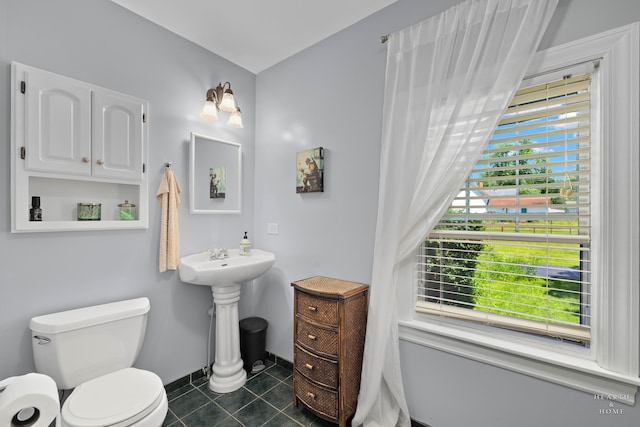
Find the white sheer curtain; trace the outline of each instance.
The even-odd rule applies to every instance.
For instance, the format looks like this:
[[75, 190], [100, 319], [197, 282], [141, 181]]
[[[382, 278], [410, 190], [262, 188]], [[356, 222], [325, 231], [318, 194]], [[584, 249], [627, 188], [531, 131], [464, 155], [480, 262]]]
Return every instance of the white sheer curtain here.
[[391, 35], [388, 41], [388, 49], [380, 172], [380, 185], [373, 268], [361, 388], [353, 426], [379, 427], [410, 426], [409, 415], [403, 388], [400, 368], [396, 298], [396, 286], [414, 286], [410, 283], [396, 283], [398, 266], [410, 257], [447, 208], [475, 164], [524, 75], [557, 4], [557, 0], [485, 0], [464, 2], [437, 16]]

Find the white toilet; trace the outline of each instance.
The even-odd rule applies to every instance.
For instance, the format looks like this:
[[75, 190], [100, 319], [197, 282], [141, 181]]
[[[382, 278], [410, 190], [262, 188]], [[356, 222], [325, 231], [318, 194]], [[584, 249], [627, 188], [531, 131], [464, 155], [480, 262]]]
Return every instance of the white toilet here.
[[61, 411], [61, 427], [160, 427], [165, 419], [168, 406], [167, 397], [161, 379], [154, 373], [132, 367], [140, 351], [145, 333], [150, 304], [147, 297], [129, 300], [45, 315], [32, 318], [29, 325], [32, 331], [34, 360], [37, 372], [48, 375], [56, 382], [58, 389], [74, 389], [64, 402]]

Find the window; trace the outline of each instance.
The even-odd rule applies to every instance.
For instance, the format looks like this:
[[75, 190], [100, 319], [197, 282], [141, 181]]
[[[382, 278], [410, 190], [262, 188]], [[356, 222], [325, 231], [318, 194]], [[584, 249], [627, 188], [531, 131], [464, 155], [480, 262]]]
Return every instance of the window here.
[[535, 85], [525, 84], [516, 94], [482, 156], [447, 212], [425, 242], [419, 256], [420, 271], [416, 309], [422, 312], [464, 319], [501, 327], [568, 340], [584, 344], [590, 341], [590, 187], [591, 173], [590, 102], [591, 73], [578, 75], [565, 74], [562, 78]]
[[[528, 97], [527, 90], [549, 83], [548, 96], [519, 101], [514, 98], [513, 115], [507, 114], [477, 169], [457, 193], [458, 198], [415, 260], [398, 266], [397, 279], [416, 286], [399, 286], [397, 295], [400, 339], [515, 371], [591, 393], [612, 395], [621, 402], [633, 404], [640, 379], [640, 222], [639, 126], [637, 118], [640, 114], [640, 25], [636, 23], [537, 53], [520, 94]], [[525, 126], [522, 110], [535, 100], [563, 109], [537, 120], [557, 121], [582, 116], [569, 127], [558, 126], [547, 141], [525, 133], [515, 138], [502, 130]], [[496, 309], [511, 292], [484, 292], [479, 299], [470, 290], [478, 283], [515, 282], [518, 297], [534, 277], [537, 281], [535, 299], [539, 304], [516, 304], [511, 301]], [[589, 96], [589, 115], [582, 109], [570, 112], [571, 103], [559, 100]], [[570, 268], [570, 280], [557, 280], [553, 267]], [[529, 305], [539, 306], [542, 299], [543, 311], [531, 316]], [[509, 270], [504, 278], [493, 276], [500, 269]], [[548, 249], [540, 260], [537, 253], [540, 245]], [[525, 254], [526, 260], [512, 257], [512, 253]], [[451, 265], [439, 264], [453, 258], [457, 261]], [[518, 117], [517, 123], [508, 123], [509, 117]], [[470, 313], [480, 320], [468, 320]], [[559, 221], [556, 214], [567, 216]]]

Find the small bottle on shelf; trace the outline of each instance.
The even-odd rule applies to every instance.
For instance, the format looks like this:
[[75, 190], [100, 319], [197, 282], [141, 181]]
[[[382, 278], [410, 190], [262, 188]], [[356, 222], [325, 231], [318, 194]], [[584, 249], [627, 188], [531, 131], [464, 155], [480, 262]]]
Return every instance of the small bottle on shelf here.
[[42, 210], [40, 206], [40, 197], [38, 196], [32, 196], [30, 215], [29, 220], [32, 221], [42, 221]]

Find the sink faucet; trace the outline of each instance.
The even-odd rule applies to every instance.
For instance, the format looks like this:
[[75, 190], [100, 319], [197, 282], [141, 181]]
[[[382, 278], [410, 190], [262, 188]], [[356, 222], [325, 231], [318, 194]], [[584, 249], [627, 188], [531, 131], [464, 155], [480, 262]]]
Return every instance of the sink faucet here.
[[209, 255], [209, 259], [211, 260], [227, 258], [228, 257], [228, 253], [226, 248], [217, 248], [213, 249], [208, 249]]

